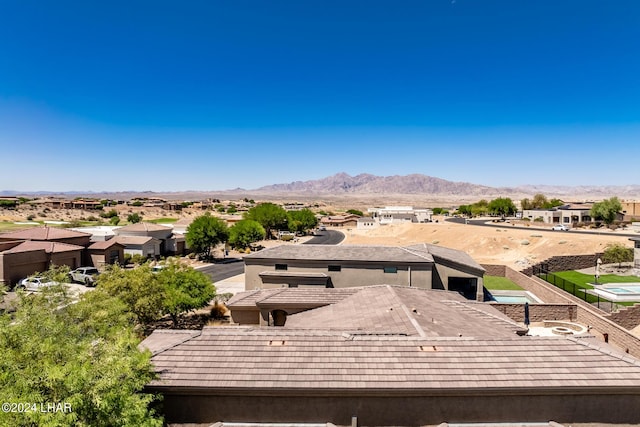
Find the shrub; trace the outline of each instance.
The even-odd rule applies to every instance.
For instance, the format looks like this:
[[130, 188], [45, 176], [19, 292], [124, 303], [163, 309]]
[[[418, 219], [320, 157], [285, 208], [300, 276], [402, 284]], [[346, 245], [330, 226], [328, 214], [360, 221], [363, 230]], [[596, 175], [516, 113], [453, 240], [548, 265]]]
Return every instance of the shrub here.
[[522, 246], [523, 245], [528, 245], [530, 244], [529, 240], [525, 240], [527, 239], [523, 240], [520, 242]]
[[536, 217], [534, 220], [534, 222], [544, 222], [544, 219], [541, 217]]
[[26, 219], [29, 221], [31, 221], [35, 219], [35, 215], [31, 214], [29, 215], [28, 215]]
[[280, 240], [285, 241], [289, 241], [293, 240], [295, 236], [290, 234], [285, 234], [280, 237]]

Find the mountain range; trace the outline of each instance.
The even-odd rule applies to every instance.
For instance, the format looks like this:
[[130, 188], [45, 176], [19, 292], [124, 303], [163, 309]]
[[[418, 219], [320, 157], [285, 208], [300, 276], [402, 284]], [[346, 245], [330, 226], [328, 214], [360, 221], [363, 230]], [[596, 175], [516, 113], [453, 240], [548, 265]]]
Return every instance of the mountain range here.
[[610, 186], [525, 185], [510, 187], [493, 187], [464, 182], [455, 182], [420, 174], [381, 176], [363, 173], [355, 176], [342, 172], [331, 176], [315, 180], [301, 181], [270, 185], [251, 190], [244, 189], [200, 191], [168, 192], [134, 191], [110, 192], [84, 192], [80, 191], [58, 192], [43, 191], [35, 192], [0, 191], [0, 195], [8, 196], [21, 195], [55, 195], [101, 197], [108, 197], [125, 199], [140, 196], [156, 195], [174, 199], [193, 199], [197, 198], [253, 195], [260, 196], [302, 196], [307, 197], [320, 196], [413, 195], [447, 197], [491, 198], [503, 196], [512, 198], [531, 197], [538, 192], [547, 196], [574, 200], [583, 199], [595, 200], [616, 196], [622, 199], [640, 199], [640, 185]]

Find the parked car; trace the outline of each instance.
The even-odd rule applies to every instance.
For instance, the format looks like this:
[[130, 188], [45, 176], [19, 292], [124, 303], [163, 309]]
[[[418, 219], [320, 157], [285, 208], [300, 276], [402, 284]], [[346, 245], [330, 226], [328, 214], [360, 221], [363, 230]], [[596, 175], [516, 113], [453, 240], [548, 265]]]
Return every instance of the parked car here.
[[85, 284], [87, 286], [94, 286], [96, 277], [99, 275], [99, 271], [93, 267], [81, 267], [73, 270], [69, 273], [69, 277], [72, 282], [76, 282]]
[[554, 231], [569, 231], [569, 227], [563, 224], [557, 224], [552, 227], [553, 232]]
[[24, 279], [18, 284], [17, 289], [21, 289], [32, 292], [36, 292], [41, 290], [44, 288], [57, 285], [57, 282], [51, 281], [47, 278], [39, 276], [35, 276], [33, 277], [29, 277]]

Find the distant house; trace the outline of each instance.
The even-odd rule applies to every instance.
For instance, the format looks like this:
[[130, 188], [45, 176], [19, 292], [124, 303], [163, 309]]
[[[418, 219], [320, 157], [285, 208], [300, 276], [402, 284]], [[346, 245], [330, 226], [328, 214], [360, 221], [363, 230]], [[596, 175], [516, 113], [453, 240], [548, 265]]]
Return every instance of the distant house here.
[[244, 257], [245, 267], [245, 286], [246, 290], [282, 287], [309, 287], [307, 286], [342, 288], [385, 284], [432, 289], [442, 289], [459, 291], [471, 299], [483, 300], [483, 281], [484, 269], [464, 252], [429, 244], [422, 244], [405, 247], [366, 245], [359, 246], [343, 245], [283, 245], [256, 252]]
[[640, 361], [595, 339], [559, 336], [545, 337], [523, 336], [528, 330], [487, 304], [468, 301], [454, 292], [391, 286], [371, 286], [351, 289], [276, 289], [248, 292], [230, 301], [232, 316], [243, 299], [253, 299], [255, 313], [267, 312], [272, 326], [206, 327], [200, 331], [156, 329], [141, 345], [152, 352], [151, 361], [159, 377], [147, 386], [149, 392], [162, 394], [165, 420], [169, 425], [299, 425], [303, 424], [380, 426], [455, 425], [553, 426], [555, 422], [604, 424], [637, 423], [640, 404]]
[[27, 229], [4, 233], [0, 234], [0, 242], [5, 241], [25, 240], [32, 241], [39, 241], [58, 242], [85, 247], [90, 244], [91, 235], [88, 233], [80, 232], [67, 229], [44, 226], [42, 227], [35, 227]]
[[122, 246], [125, 254], [134, 255], [140, 255], [144, 257], [152, 258], [162, 255], [161, 246], [163, 241], [149, 236], [141, 236], [119, 235], [112, 240]]
[[361, 216], [353, 214], [348, 214], [346, 215], [340, 215], [328, 216], [321, 218], [320, 222], [322, 225], [336, 227], [357, 227], [357, 220]]
[[356, 228], [360, 230], [366, 229], [370, 229], [375, 228], [379, 225], [375, 218], [371, 217], [362, 217], [357, 219], [357, 226]]
[[387, 206], [383, 208], [369, 208], [368, 211], [375, 219], [376, 217], [381, 225], [397, 223], [410, 222], [418, 223], [431, 222], [433, 213], [432, 209], [420, 208], [415, 208], [411, 206]]
[[[151, 254], [146, 256], [154, 256], [184, 254], [185, 250], [184, 236], [175, 234], [174, 235], [172, 227], [145, 222], [141, 222], [115, 229], [115, 233], [119, 243], [125, 244], [125, 253]], [[137, 239], [124, 239], [121, 237], [150, 237], [156, 241]]]

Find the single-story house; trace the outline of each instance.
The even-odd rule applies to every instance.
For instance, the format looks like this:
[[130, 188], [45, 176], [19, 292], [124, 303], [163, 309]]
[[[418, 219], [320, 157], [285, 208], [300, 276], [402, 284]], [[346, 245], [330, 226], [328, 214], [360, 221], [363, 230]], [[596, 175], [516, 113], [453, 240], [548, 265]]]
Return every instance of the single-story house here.
[[112, 240], [122, 245], [124, 249], [124, 254], [137, 255], [141, 255], [145, 257], [154, 257], [162, 255], [161, 246], [162, 241], [158, 239], [148, 236], [137, 236], [119, 235]]
[[52, 241], [2, 241], [0, 244], [0, 281], [8, 285], [13, 285], [22, 279], [35, 273], [45, 271], [52, 265], [62, 266], [65, 265], [72, 269], [82, 266], [83, 255], [85, 247], [76, 245]]
[[360, 230], [365, 229], [371, 229], [376, 228], [379, 224], [375, 218], [371, 217], [362, 217], [357, 219], [357, 224], [356, 228]]
[[429, 244], [422, 244], [405, 247], [366, 245], [359, 246], [345, 245], [283, 245], [258, 251], [244, 257], [245, 269], [245, 290], [284, 287], [316, 286], [340, 288], [387, 284], [420, 288], [453, 290], [463, 293], [469, 298], [483, 300], [483, 281], [484, 269], [465, 252]]
[[[163, 225], [145, 222], [142, 222], [114, 229], [117, 237], [151, 237], [159, 242], [159, 249], [153, 249], [153, 256], [160, 255], [166, 255], [183, 254], [185, 250], [184, 241], [184, 237], [179, 234], [174, 234], [172, 227]], [[135, 245], [140, 245], [141, 240], [131, 239], [118, 240], [126, 246], [125, 241], [131, 244], [135, 241]], [[124, 251], [131, 254], [134, 250], [136, 254], [140, 252], [139, 248], [128, 248]]]
[[[640, 361], [593, 338], [523, 336], [528, 330], [504, 316], [490, 305], [468, 301], [455, 292], [391, 286], [368, 286], [347, 295], [340, 289], [317, 289], [318, 294], [327, 293], [323, 306], [310, 307], [307, 289], [287, 289], [276, 295], [264, 290], [273, 310], [287, 311], [297, 303], [308, 310], [286, 315], [281, 326], [254, 326], [206, 327], [202, 330], [155, 330], [141, 345], [152, 352], [152, 362], [159, 377], [147, 386], [149, 392], [162, 394], [165, 419], [169, 424], [260, 423], [331, 423], [335, 425], [399, 426], [436, 425], [446, 422], [521, 425], [552, 423], [638, 423], [640, 400]], [[310, 298], [321, 303], [322, 295]]]
[[407, 222], [417, 222], [421, 223], [428, 222], [432, 220], [433, 211], [431, 209], [423, 208], [415, 208], [411, 206], [387, 206], [383, 208], [369, 208], [368, 211], [373, 217], [378, 218], [380, 225]]

